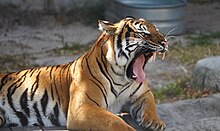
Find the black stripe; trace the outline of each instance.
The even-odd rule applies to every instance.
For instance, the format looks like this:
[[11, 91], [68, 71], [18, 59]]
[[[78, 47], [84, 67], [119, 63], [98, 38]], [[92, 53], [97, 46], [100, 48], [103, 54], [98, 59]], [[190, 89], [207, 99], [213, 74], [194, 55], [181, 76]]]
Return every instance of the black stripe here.
[[[103, 92], [103, 90], [100, 85], [99, 85], [94, 81], [90, 79], [94, 84], [98, 86], [98, 87], [101, 91], [104, 97], [106, 106], [108, 107], [108, 103], [107, 98], [104, 92], [104, 91], [107, 92], [104, 90]], [[102, 88], [106, 89], [104, 87]], [[107, 94], [108, 93], [106, 93], [106, 94]]]
[[43, 126], [44, 126], [44, 124], [41, 117], [40, 113], [38, 109], [37, 102], [35, 102], [33, 106], [34, 112], [35, 110], [37, 120], [40, 125]]
[[55, 66], [52, 66], [50, 70], [50, 79], [52, 79], [52, 75], [53, 69]]
[[9, 75], [13, 73], [9, 73], [5, 75], [1, 80], [0, 91], [1, 91], [3, 86], [8, 82], [8, 78], [7, 80], [8, 76], [11, 77]]
[[130, 87], [132, 83], [131, 83], [125, 87], [121, 92], [119, 92], [118, 96], [121, 94]]
[[[135, 119], [137, 118], [137, 114], [140, 110], [143, 105], [143, 103], [144, 103], [146, 99], [145, 99], [141, 102], [142, 103], [137, 106], [133, 108], [132, 113]], [[137, 109], [136, 110], [136, 108], [137, 108]]]
[[52, 100], [54, 100], [53, 87], [52, 82], [51, 84], [51, 94]]
[[20, 73], [24, 70], [21, 70], [17, 72], [16, 73], [15, 75], [21, 74]]
[[31, 78], [33, 74], [38, 68], [34, 68], [36, 69], [33, 69], [30, 75]]
[[57, 102], [53, 109], [54, 111], [55, 116], [58, 118], [59, 116], [59, 108]]
[[28, 104], [28, 100], [27, 93], [28, 89], [26, 89], [23, 93], [21, 97], [20, 102], [21, 107], [24, 111], [29, 118], [30, 116], [30, 111], [28, 107], [29, 107]]
[[[8, 95], [7, 93], [8, 102], [10, 106], [15, 113], [19, 119], [22, 126], [26, 126], [28, 124], [28, 120], [26, 116], [21, 112], [16, 110], [14, 106], [12, 96], [18, 87], [14, 85], [17, 83], [15, 81], [15, 83], [11, 85], [8, 89]], [[17, 81], [21, 81], [19, 80], [23, 78], [21, 76], [21, 78]]]
[[46, 110], [48, 102], [48, 94], [46, 89], [43, 96], [41, 99], [41, 105], [44, 116], [46, 116]]
[[[32, 86], [31, 91], [31, 102], [33, 100], [35, 93], [38, 88], [39, 82], [39, 76], [41, 72], [41, 70], [36, 77], [36, 80]], [[34, 87], [35, 87], [35, 88], [34, 89]]]
[[21, 125], [24, 126], [28, 125], [28, 119], [27, 118], [22, 112], [16, 111], [16, 114], [20, 120]]
[[[112, 81], [114, 85], [121, 86], [125, 86], [121, 84], [115, 82], [109, 73], [107, 69], [107, 66], [103, 63], [105, 63], [103, 59], [103, 56], [101, 60], [104, 66], [104, 68], [108, 75]], [[116, 75], [117, 75], [117, 74], [116, 73]], [[120, 76], [121, 76], [121, 75], [120, 74]]]
[[[125, 34], [126, 45], [130, 45], [129, 44], [130, 39], [129, 41], [130, 33], [128, 30]], [[130, 28], [130, 27], [129, 26], [129, 28]]]
[[55, 71], [56, 70], [61, 66], [59, 65], [54, 66], [56, 67]]
[[50, 66], [48, 66], [47, 65], [46, 70], [49, 69]]
[[[130, 54], [139, 48], [141, 47], [137, 46], [132, 50], [130, 50], [128, 46], [124, 49], [126, 50], [130, 53], [127, 54], [130, 56], [132, 55]], [[137, 45], [139, 45], [137, 43], [139, 42], [136, 42], [136, 43], [132, 45], [132, 46]], [[131, 46], [130, 46], [130, 47], [131, 47]]]
[[130, 96], [131, 97], [137, 92], [143, 83], [140, 83], [139, 85], [134, 92], [131, 93]]
[[66, 67], [65, 71], [66, 69], [66, 84], [70, 85], [70, 81], [72, 81], [68, 78], [70, 78], [70, 67], [72, 63], [69, 63]]
[[[125, 50], [129, 51], [129, 54], [134, 51], [138, 48], [139, 48], [138, 44], [136, 42], [135, 44], [129, 45], [126, 47], [125, 46]], [[128, 49], [134, 46], [136, 46], [136, 48], [132, 50]]]
[[53, 80], [54, 86], [57, 96], [59, 104], [60, 104], [60, 96], [59, 96], [56, 84], [55, 73], [54, 75], [54, 79]]
[[90, 100], [98, 106], [100, 107], [100, 105], [94, 100], [86, 93], [86, 95], [89, 99]]
[[54, 113], [52, 114], [50, 114], [49, 118], [52, 124], [56, 126], [60, 126], [59, 119], [59, 110], [57, 102], [53, 109]]
[[143, 31], [142, 24], [139, 24], [139, 30], [142, 31]]
[[124, 56], [125, 57], [127, 58], [125, 59], [130, 59], [128, 57], [122, 49], [122, 47], [119, 52], [118, 57]]
[[[88, 60], [86, 58], [86, 63], [89, 71], [92, 77], [103, 87], [104, 87], [103, 83], [95, 77], [92, 73], [88, 63]], [[106, 90], [107, 89], [103, 88], [106, 94], [107, 94]]]
[[126, 25], [126, 27], [129, 33], [132, 32], [134, 32], [134, 30], [128, 25]]
[[[109, 74], [109, 70], [107, 69], [107, 65], [104, 63], [106, 63], [103, 59], [105, 58], [103, 57], [102, 56], [101, 60], [104, 66], [104, 68], [108, 75], [112, 81], [114, 85], [121, 86], [125, 86], [121, 84], [115, 82], [111, 75]], [[112, 66], [111, 65], [111, 67], [112, 67]], [[117, 75], [117, 74], [116, 73], [116, 75]], [[121, 76], [121, 75], [120, 74], [120, 76]]]
[[100, 62], [96, 59], [96, 61], [98, 64], [99, 68], [103, 75], [107, 78], [109, 82], [111, 87], [111, 91], [115, 96], [116, 98], [117, 96], [117, 91], [115, 90], [111, 81], [106, 74], [103, 69]]
[[[60, 78], [59, 76], [59, 81], [60, 83], [59, 88], [63, 91], [62, 85], [62, 81], [63, 77], [62, 78], [62, 73], [64, 69], [65, 68], [61, 67], [59, 73]], [[66, 82], [66, 84], [67, 84], [67, 83]]]
[[118, 71], [117, 73], [111, 65], [111, 68], [114, 74], [121, 76], [124, 76], [122, 74], [118, 74]]
[[2, 103], [2, 105], [5, 105], [5, 98], [4, 96]]

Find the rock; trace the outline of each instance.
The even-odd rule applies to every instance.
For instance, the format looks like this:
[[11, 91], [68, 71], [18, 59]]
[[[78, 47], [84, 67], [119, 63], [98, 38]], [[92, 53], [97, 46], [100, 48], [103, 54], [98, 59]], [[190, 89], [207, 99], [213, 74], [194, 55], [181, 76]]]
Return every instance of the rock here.
[[201, 131], [216, 131], [220, 129], [220, 117], [214, 117], [210, 118], [206, 118], [195, 121], [186, 125], [174, 127], [174, 128], [167, 129], [166, 131], [196, 131], [194, 130]]
[[219, 116], [220, 116], [220, 94], [217, 94], [204, 98], [188, 100], [176, 101], [178, 102], [162, 104], [158, 105], [158, 112], [160, 117], [166, 121], [168, 129], [169, 128], [174, 128], [172, 127], [187, 125], [193, 122], [201, 119], [214, 117]]
[[[169, 103], [161, 104], [157, 105], [157, 110], [160, 117], [160, 118], [166, 122], [167, 126], [166, 130], [169, 131], [182, 131], [189, 130], [187, 131], [202, 130], [209, 130], [213, 131], [216, 130], [220, 130], [220, 94], [216, 94], [205, 98], [194, 99], [177, 101], [173, 103]], [[129, 116], [123, 116], [124, 120], [138, 131], [142, 131], [146, 130], [137, 125], [135, 121], [128, 115]]]
[[[146, 74], [149, 86], [152, 89], [159, 89], [164, 87], [164, 86], [174, 82], [177, 80], [182, 78], [187, 75], [188, 72], [186, 68], [183, 66], [179, 64], [173, 63], [168, 60], [160, 60], [160, 56], [157, 57], [159, 58], [155, 61], [150, 61], [146, 64], [145, 69]], [[174, 78], [176, 79], [173, 79]]]
[[212, 88], [212, 89], [220, 91], [220, 56], [214, 56], [216, 57], [211, 57], [199, 60], [197, 63], [193, 72], [193, 87], [198, 88]]

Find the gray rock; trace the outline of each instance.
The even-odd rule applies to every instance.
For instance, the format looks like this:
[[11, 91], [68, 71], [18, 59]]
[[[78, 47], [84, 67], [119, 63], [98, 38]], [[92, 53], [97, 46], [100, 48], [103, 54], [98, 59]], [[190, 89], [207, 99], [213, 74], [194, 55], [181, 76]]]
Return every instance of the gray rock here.
[[216, 131], [220, 130], [220, 117], [213, 117], [211, 118], [206, 118], [195, 121], [186, 125], [174, 127], [175, 128], [169, 128], [165, 131]]
[[[201, 131], [205, 130], [210, 131], [215, 131], [220, 130], [220, 94], [217, 94], [204, 98], [177, 101], [173, 103], [171, 103], [159, 104], [157, 107], [158, 113], [161, 119], [165, 121], [167, 125], [167, 131]], [[146, 130], [137, 125], [135, 121], [129, 116], [123, 116], [123, 119], [138, 131], [143, 131]]]
[[218, 116], [220, 117], [220, 94], [217, 94], [204, 98], [188, 100], [176, 101], [178, 102], [164, 104], [158, 105], [158, 111], [159, 115], [162, 119], [166, 121], [167, 125], [168, 128], [172, 128], [174, 127], [188, 125], [195, 121], [206, 118], [210, 118]]
[[211, 57], [199, 60], [197, 63], [193, 72], [193, 87], [198, 88], [211, 88], [215, 90], [220, 90], [220, 56], [214, 56], [216, 57]]

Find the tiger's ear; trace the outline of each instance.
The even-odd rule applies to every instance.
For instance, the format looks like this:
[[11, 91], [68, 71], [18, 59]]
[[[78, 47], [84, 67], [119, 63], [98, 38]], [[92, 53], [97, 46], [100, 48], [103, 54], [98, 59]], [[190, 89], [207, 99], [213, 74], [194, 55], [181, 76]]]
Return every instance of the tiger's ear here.
[[99, 20], [98, 19], [98, 24], [99, 28], [97, 28], [101, 31], [105, 31], [108, 35], [114, 35], [117, 29], [117, 28], [114, 24], [107, 21]]

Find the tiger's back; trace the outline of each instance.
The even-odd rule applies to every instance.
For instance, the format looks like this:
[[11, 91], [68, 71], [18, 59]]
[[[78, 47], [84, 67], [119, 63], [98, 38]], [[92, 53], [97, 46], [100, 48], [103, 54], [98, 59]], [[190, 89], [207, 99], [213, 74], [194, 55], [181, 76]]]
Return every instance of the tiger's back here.
[[1, 118], [0, 125], [18, 125], [23, 126], [32, 125], [53, 126], [66, 125], [66, 116], [69, 100], [68, 89], [69, 91], [69, 84], [71, 83], [70, 68], [72, 63], [68, 64], [64, 65], [51, 66], [20, 71], [19, 72], [0, 74], [0, 113], [2, 113], [5, 118]]

